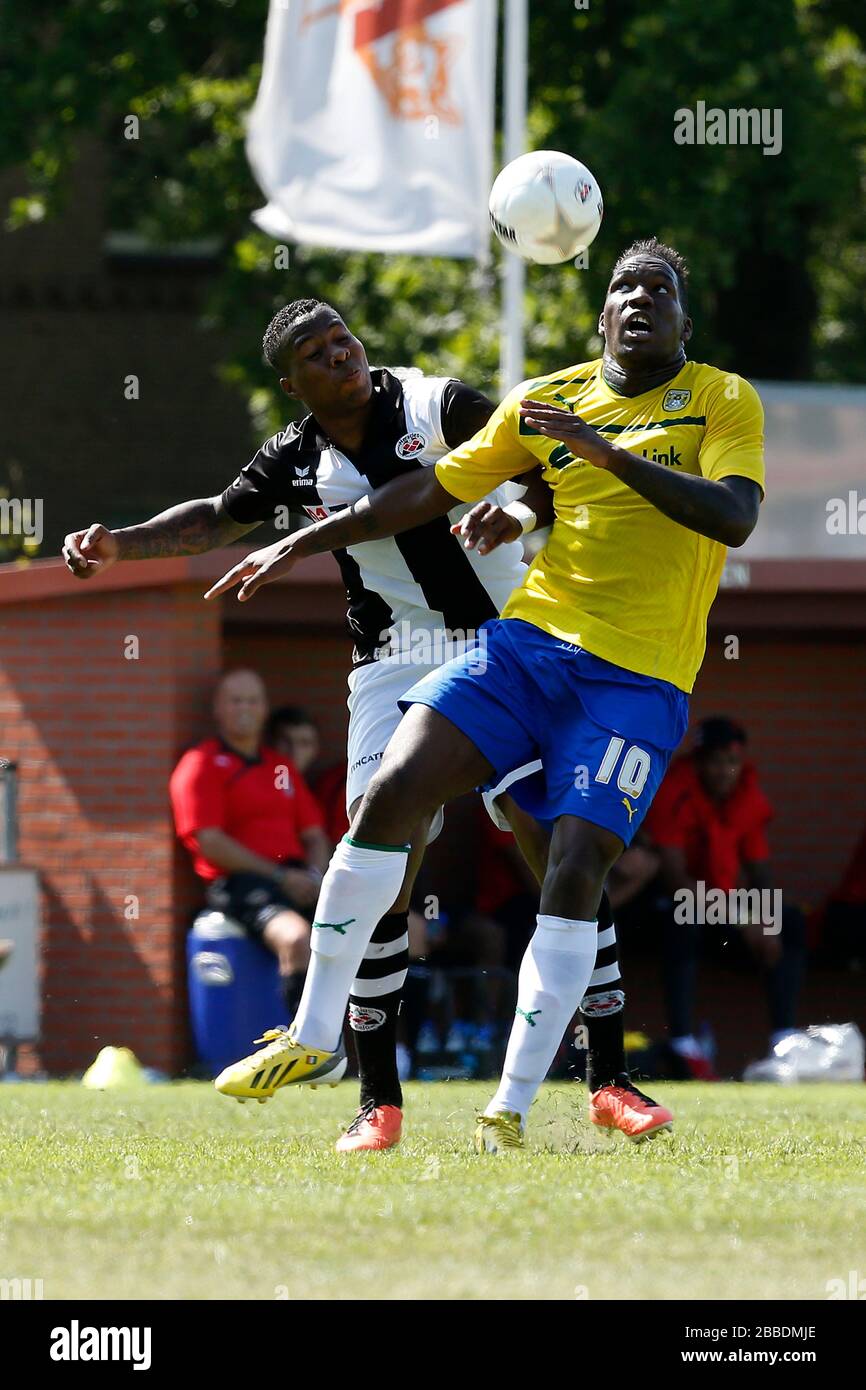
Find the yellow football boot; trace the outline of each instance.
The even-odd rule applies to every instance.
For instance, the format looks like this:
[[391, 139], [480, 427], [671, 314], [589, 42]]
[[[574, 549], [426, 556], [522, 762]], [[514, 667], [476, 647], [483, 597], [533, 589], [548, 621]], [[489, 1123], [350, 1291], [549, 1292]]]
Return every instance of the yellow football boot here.
[[347, 1063], [342, 1037], [336, 1052], [308, 1048], [293, 1035], [291, 1028], [280, 1027], [268, 1030], [255, 1042], [266, 1043], [264, 1047], [224, 1069], [214, 1081], [215, 1088], [221, 1093], [241, 1100], [256, 1099], [262, 1102], [270, 1098], [281, 1087], [292, 1084], [321, 1085], [335, 1085], [343, 1078]]
[[478, 1123], [474, 1136], [474, 1147], [479, 1154], [495, 1153], [524, 1149], [524, 1143], [519, 1113], [504, 1111], [491, 1116], [482, 1114], [477, 1116]]

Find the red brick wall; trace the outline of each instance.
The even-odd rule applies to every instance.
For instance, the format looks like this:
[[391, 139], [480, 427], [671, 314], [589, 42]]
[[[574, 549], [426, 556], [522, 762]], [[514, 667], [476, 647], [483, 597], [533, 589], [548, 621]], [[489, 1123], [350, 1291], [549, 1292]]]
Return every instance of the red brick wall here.
[[[41, 1063], [53, 1073], [83, 1068], [104, 1044], [128, 1044], [144, 1063], [174, 1072], [186, 1059], [186, 1034], [181, 937], [177, 928], [190, 902], [191, 877], [175, 848], [165, 786], [180, 747], [203, 734], [210, 690], [220, 663], [219, 612], [200, 602], [200, 584], [173, 589], [90, 593], [0, 609], [0, 751], [20, 764], [20, 860], [39, 870], [43, 886], [42, 988], [43, 1000]], [[124, 658], [124, 641], [131, 634], [139, 639], [139, 660]], [[139, 920], [124, 918], [127, 894], [139, 898]]]
[[348, 673], [351, 668], [351, 641], [341, 632], [317, 636], [294, 634], [287, 630], [249, 633], [238, 630], [227, 630], [224, 642], [224, 664], [226, 669], [242, 666], [254, 669], [265, 679], [271, 706], [294, 704], [306, 708], [314, 715], [322, 734], [322, 764], [327, 765], [344, 758], [348, 715], [346, 706]]
[[750, 749], [776, 813], [769, 837], [780, 885], [814, 907], [834, 888], [866, 820], [866, 738], [863, 731], [866, 708], [866, 645], [861, 634], [784, 634], [741, 632], [738, 661], [724, 659], [722, 635], [712, 634], [692, 703], [693, 721], [712, 713], [728, 713], [744, 722], [749, 735]]

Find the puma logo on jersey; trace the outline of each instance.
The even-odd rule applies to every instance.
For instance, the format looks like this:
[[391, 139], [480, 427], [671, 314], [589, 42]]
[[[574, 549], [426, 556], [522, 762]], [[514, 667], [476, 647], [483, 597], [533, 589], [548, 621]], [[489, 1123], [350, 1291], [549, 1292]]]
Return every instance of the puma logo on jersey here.
[[629, 801], [626, 797], [622, 797], [622, 804], [627, 808], [629, 819], [629, 824], [631, 824], [632, 818], [636, 811], [636, 808], [632, 807]]

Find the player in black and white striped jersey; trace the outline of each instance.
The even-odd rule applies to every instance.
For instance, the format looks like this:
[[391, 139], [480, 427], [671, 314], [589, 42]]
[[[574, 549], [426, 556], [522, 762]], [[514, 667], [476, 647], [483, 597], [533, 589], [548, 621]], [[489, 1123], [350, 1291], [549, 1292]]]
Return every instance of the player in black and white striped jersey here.
[[[265, 354], [287, 393], [302, 400], [311, 413], [268, 441], [221, 498], [226, 513], [240, 524], [266, 520], [280, 506], [300, 507], [314, 520], [353, 503], [402, 473], [427, 467], [480, 429], [494, 409], [493, 402], [462, 382], [399, 369], [370, 370], [363, 347], [331, 305], [302, 299], [280, 311], [265, 334]], [[355, 638], [355, 666], [350, 676], [347, 805], [350, 822], [401, 718], [397, 702], [415, 679], [461, 650], [488, 618], [495, 617], [523, 574], [522, 547], [517, 539], [494, 546], [463, 545], [451, 530], [478, 509], [461, 503], [446, 516], [393, 537], [362, 542], [336, 554], [347, 588], [350, 627]], [[400, 1137], [402, 1099], [395, 1057], [397, 1017], [408, 964], [407, 913], [411, 888], [425, 848], [441, 827], [441, 809], [413, 846], [401, 897], [377, 928], [351, 989], [349, 1018], [355, 1034], [361, 1072], [361, 1108], [338, 1147], [341, 1151], [390, 1147]], [[622, 1003], [614, 930], [605, 902], [599, 921], [601, 955], [581, 1009], [588, 1033], [588, 1080], [595, 1097], [609, 1089], [611, 1104], [595, 1099], [590, 1113], [598, 1122], [645, 1133], [671, 1121], [669, 1113], [629, 1086], [623, 1048]], [[546, 832], [522, 816], [503, 788], [488, 799], [488, 811], [509, 820], [531, 865], [542, 875], [547, 856]], [[549, 508], [549, 491], [538, 474], [530, 479], [522, 507], [496, 493], [489, 504], [525, 521], [534, 506]]]

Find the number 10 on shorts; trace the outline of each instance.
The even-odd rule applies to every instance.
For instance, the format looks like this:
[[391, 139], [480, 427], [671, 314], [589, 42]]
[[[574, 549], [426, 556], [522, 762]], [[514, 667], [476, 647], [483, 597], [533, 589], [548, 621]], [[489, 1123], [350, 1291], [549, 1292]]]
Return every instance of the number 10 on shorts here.
[[609, 784], [616, 770], [616, 785], [624, 794], [637, 798], [642, 792], [651, 768], [651, 758], [648, 752], [637, 745], [631, 745], [623, 755], [625, 740], [619, 737], [612, 737], [608, 745], [595, 776], [595, 781], [604, 784]]

